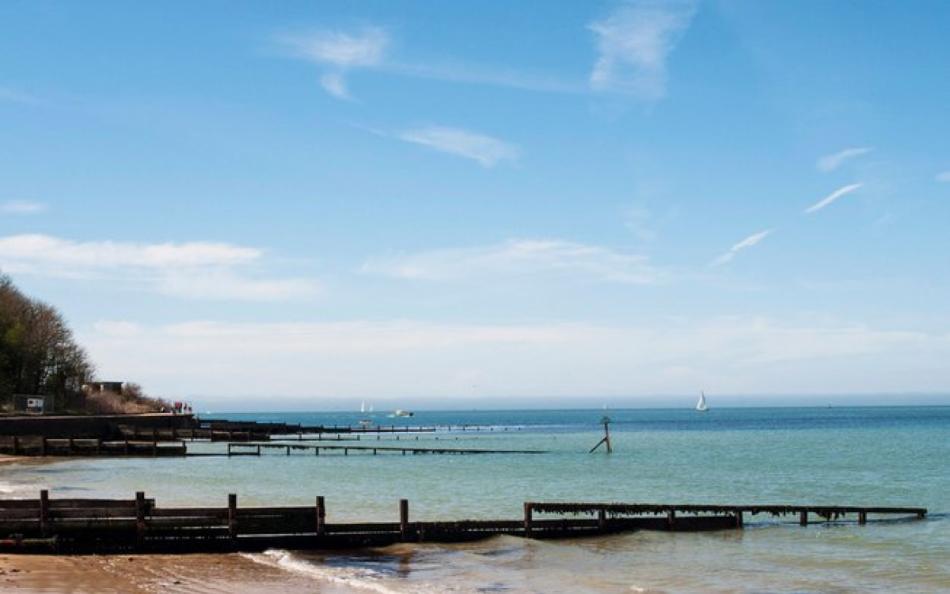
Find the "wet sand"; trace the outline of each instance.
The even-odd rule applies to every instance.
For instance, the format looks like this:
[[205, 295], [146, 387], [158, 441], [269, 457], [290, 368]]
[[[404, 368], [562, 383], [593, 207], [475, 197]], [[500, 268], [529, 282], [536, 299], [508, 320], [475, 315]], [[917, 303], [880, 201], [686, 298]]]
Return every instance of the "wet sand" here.
[[80, 556], [0, 555], [0, 592], [35, 594], [150, 594], [165, 592], [193, 594], [270, 594], [277, 591], [283, 594], [351, 594], [354, 590], [333, 584], [324, 584], [282, 570], [257, 563], [239, 555], [86, 555]]

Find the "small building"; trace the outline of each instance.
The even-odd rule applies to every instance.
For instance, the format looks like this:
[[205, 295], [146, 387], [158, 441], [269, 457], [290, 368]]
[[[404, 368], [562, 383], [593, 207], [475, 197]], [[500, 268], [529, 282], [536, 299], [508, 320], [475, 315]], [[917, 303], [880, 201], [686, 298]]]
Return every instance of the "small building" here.
[[14, 394], [14, 408], [15, 412], [19, 412], [31, 414], [43, 414], [53, 412], [53, 404], [54, 400], [52, 396], [36, 395], [32, 395]]
[[110, 392], [122, 395], [125, 382], [118, 381], [96, 381], [83, 384], [83, 390], [88, 394], [93, 393]]

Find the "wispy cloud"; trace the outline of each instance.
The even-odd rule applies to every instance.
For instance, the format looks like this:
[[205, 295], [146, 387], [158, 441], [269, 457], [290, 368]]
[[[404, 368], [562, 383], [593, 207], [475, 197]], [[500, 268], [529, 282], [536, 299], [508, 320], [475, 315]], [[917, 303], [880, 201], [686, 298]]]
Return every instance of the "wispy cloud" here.
[[816, 166], [820, 171], [827, 172], [833, 171], [849, 160], [869, 153], [873, 151], [873, 147], [855, 147], [845, 149], [835, 153], [823, 156], [817, 161]]
[[616, 91], [631, 94], [647, 100], [656, 100], [662, 98], [666, 91], [668, 57], [689, 25], [695, 12], [695, 3], [686, 1], [661, 2], [654, 0], [637, 0], [623, 4], [605, 19], [591, 23], [588, 28], [596, 34], [598, 56], [589, 78], [591, 88], [597, 91]]
[[147, 244], [127, 242], [96, 241], [80, 242], [39, 234], [0, 237], [0, 261], [5, 271], [42, 276], [80, 280], [105, 279], [142, 286], [165, 294], [196, 299], [223, 299], [269, 301], [299, 298], [314, 294], [320, 287], [310, 279], [264, 279], [243, 275], [241, 269], [262, 260], [263, 252], [259, 249], [218, 242], [192, 242]]
[[756, 245], [772, 233], [773, 230], [769, 229], [752, 234], [735, 244], [727, 251], [716, 258], [711, 264], [711, 266], [720, 266], [729, 262], [741, 251]]
[[302, 35], [286, 35], [278, 37], [278, 42], [286, 48], [293, 55], [322, 65], [326, 70], [320, 79], [321, 87], [330, 95], [340, 99], [351, 99], [346, 79], [346, 72], [354, 68], [365, 68], [379, 66], [383, 60], [390, 41], [389, 35], [384, 29], [377, 27], [365, 27], [357, 32], [329, 31], [317, 31]]
[[321, 76], [320, 81], [321, 87], [329, 94], [337, 98], [347, 100], [352, 99], [345, 78], [341, 72], [328, 72]]
[[348, 72], [358, 69], [376, 70], [396, 75], [457, 83], [494, 86], [541, 92], [574, 93], [585, 92], [586, 88], [580, 81], [572, 83], [553, 77], [527, 73], [511, 69], [459, 62], [444, 58], [432, 63], [412, 63], [402, 62], [391, 57], [393, 44], [391, 34], [383, 27], [369, 26], [354, 31], [324, 30], [278, 35], [274, 40], [290, 56], [316, 63], [325, 69], [320, 82], [326, 93], [341, 99], [352, 99], [346, 76]]
[[517, 146], [493, 137], [483, 134], [462, 129], [440, 126], [430, 126], [403, 131], [395, 136], [404, 141], [424, 146], [436, 150], [476, 161], [484, 167], [490, 168], [503, 161], [516, 161], [520, 152]]
[[355, 32], [331, 31], [326, 30], [313, 32], [303, 35], [283, 35], [277, 39], [298, 56], [316, 62], [337, 68], [366, 67], [378, 65], [382, 60], [390, 40], [387, 31], [378, 27], [365, 27]]
[[287, 321], [246, 323], [198, 320], [168, 325], [151, 325], [119, 320], [101, 322], [79, 334], [104, 372], [137, 377], [154, 391], [171, 395], [228, 394], [234, 406], [250, 395], [273, 404], [275, 395], [309, 397], [378, 395], [382, 397], [472, 395], [472, 384], [478, 384], [480, 399], [535, 395], [692, 393], [696, 386], [715, 385], [719, 391], [735, 393], [775, 393], [775, 376], [785, 377], [782, 392], [816, 393], [914, 389], [946, 384], [950, 376], [945, 362], [950, 354], [950, 335], [909, 330], [881, 329], [831, 321], [773, 319], [748, 315], [626, 325], [578, 323], [522, 324], [435, 323], [418, 320], [354, 320], [330, 322]]
[[363, 272], [405, 279], [453, 281], [469, 281], [505, 277], [514, 279], [537, 278], [583, 279], [626, 284], [652, 284], [660, 281], [663, 275], [651, 265], [647, 257], [643, 255], [616, 251], [606, 247], [558, 240], [517, 239], [485, 246], [424, 251], [414, 254], [380, 257], [367, 261], [363, 266]]
[[935, 177], [935, 181], [943, 183], [950, 183], [950, 170], [945, 171], [938, 173]]
[[821, 200], [807, 208], [804, 212], [807, 214], [818, 211], [826, 207], [840, 198], [848, 194], [857, 190], [862, 187], [862, 183], [857, 183], [853, 184], [847, 185], [836, 190]]
[[22, 215], [37, 214], [47, 211], [47, 205], [35, 201], [15, 200], [0, 203], [0, 212], [8, 214]]

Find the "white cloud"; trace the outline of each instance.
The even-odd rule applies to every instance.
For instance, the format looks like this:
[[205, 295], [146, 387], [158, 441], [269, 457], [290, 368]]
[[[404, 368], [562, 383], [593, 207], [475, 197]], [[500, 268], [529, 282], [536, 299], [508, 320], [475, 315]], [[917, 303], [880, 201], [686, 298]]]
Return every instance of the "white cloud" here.
[[683, 1], [661, 2], [654, 0], [636, 0], [623, 4], [605, 19], [590, 24], [588, 28], [596, 34], [598, 55], [589, 78], [590, 86], [597, 91], [616, 91], [633, 94], [647, 100], [657, 100], [665, 95], [667, 75], [666, 63], [669, 55], [689, 25], [695, 12], [695, 3]]
[[303, 34], [290, 34], [277, 36], [276, 41], [288, 55], [315, 63], [327, 70], [321, 78], [321, 86], [330, 94], [341, 99], [351, 99], [346, 82], [346, 72], [358, 69], [370, 69], [403, 76], [457, 83], [494, 86], [541, 92], [578, 93], [586, 91], [582, 83], [570, 83], [553, 77], [524, 73], [509, 69], [457, 62], [450, 59], [441, 58], [438, 63], [406, 63], [393, 60], [390, 56], [392, 43], [391, 37], [386, 28], [371, 26], [353, 32], [321, 30]]
[[771, 229], [755, 233], [747, 237], [735, 244], [727, 251], [716, 258], [710, 265], [717, 266], [725, 264], [732, 260], [738, 252], [756, 245], [772, 233]]
[[367, 261], [362, 268], [364, 272], [406, 279], [461, 281], [500, 277], [527, 278], [543, 276], [593, 279], [600, 281], [631, 284], [652, 284], [661, 280], [662, 274], [651, 265], [646, 256], [615, 251], [605, 247], [557, 240], [541, 240], [519, 239], [486, 246], [425, 251], [413, 254], [377, 258]]
[[816, 165], [819, 170], [825, 172], [829, 172], [835, 170], [845, 162], [856, 157], [870, 153], [874, 149], [871, 147], [856, 147], [845, 149], [836, 153], [824, 156], [817, 161]]
[[321, 87], [329, 94], [340, 99], [351, 99], [345, 79], [341, 72], [331, 72], [323, 75], [320, 79]]
[[936, 181], [944, 183], [950, 183], [950, 171], [943, 171], [945, 172], [938, 173], [935, 177]]
[[377, 66], [383, 59], [389, 42], [389, 35], [384, 29], [377, 27], [366, 27], [355, 33], [324, 30], [302, 35], [284, 35], [278, 40], [296, 55], [311, 61], [340, 68]]
[[821, 210], [840, 198], [862, 187], [861, 183], [856, 183], [854, 184], [846, 185], [836, 190], [821, 200], [807, 208], [804, 212], [807, 214]]
[[516, 161], [519, 155], [519, 150], [517, 146], [490, 136], [462, 129], [440, 126], [429, 126], [421, 128], [403, 131], [397, 135], [399, 139], [431, 148], [435, 150], [474, 160], [484, 167], [492, 167], [502, 161]]
[[8, 214], [16, 214], [21, 215], [41, 213], [47, 211], [47, 206], [42, 203], [32, 201], [18, 200], [13, 200], [0, 204], [0, 212]]
[[330, 69], [320, 77], [320, 84], [328, 94], [340, 99], [351, 99], [344, 73], [353, 68], [365, 68], [379, 66], [384, 59], [390, 41], [388, 33], [384, 29], [377, 27], [366, 27], [354, 33], [339, 31], [318, 31], [303, 35], [284, 35], [277, 40], [295, 56], [320, 64]]
[[127, 242], [97, 241], [80, 242], [39, 234], [25, 234], [0, 238], [0, 267], [9, 272], [70, 279], [106, 279], [142, 285], [166, 294], [193, 298], [259, 300], [278, 300], [305, 296], [318, 290], [314, 281], [304, 279], [269, 280], [244, 277], [236, 271], [242, 267], [258, 262], [264, 254], [259, 249], [218, 242], [195, 242], [150, 244]]
[[310, 407], [319, 407], [323, 397], [436, 397], [446, 404], [456, 396], [472, 395], [473, 384], [478, 384], [478, 396], [497, 402], [519, 396], [636, 395], [694, 392], [703, 387], [722, 393], [841, 393], [947, 389], [950, 384], [950, 371], [944, 363], [950, 354], [950, 335], [914, 331], [877, 329], [858, 325], [804, 320], [782, 321], [751, 316], [732, 316], [707, 319], [654, 322], [644, 325], [608, 326], [580, 323], [526, 324], [438, 324], [411, 320], [261, 323], [197, 321], [161, 326], [115, 323], [100, 324], [79, 336], [105, 374], [136, 378], [152, 392], [168, 396], [227, 395], [235, 405], [250, 397], [280, 405], [276, 397], [309, 397]]

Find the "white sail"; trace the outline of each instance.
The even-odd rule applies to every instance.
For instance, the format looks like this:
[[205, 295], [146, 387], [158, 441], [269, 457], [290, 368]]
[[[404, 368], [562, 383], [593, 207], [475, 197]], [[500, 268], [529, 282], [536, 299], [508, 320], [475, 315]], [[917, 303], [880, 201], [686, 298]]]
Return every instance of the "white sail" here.
[[701, 394], [697, 403], [696, 408], [697, 411], [704, 412], [708, 410], [708, 405], [707, 407], [705, 396], [703, 391]]
[[362, 413], [366, 412], [366, 406], [365, 401], [362, 401], [361, 404], [360, 408], [360, 412]]

